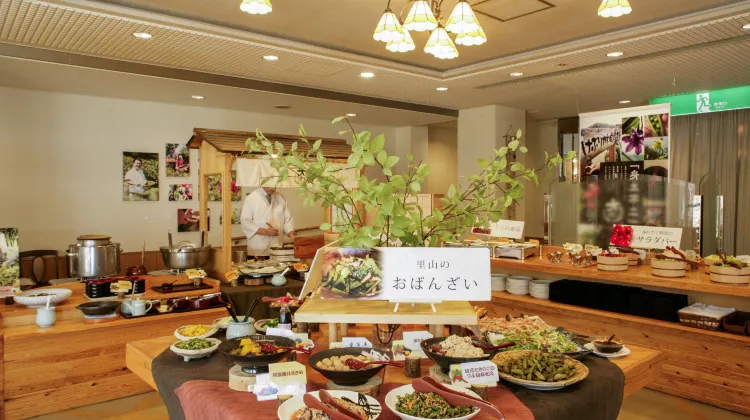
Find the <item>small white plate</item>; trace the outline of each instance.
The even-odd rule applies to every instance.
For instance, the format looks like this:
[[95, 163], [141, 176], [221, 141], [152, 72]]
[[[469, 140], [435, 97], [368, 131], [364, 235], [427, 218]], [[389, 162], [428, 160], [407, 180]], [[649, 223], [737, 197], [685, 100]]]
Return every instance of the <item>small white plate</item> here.
[[193, 337], [184, 336], [178, 332], [183, 328], [187, 326], [182, 326], [176, 329], [174, 333], [175, 337], [176, 337], [180, 340], [183, 341], [195, 338], [206, 338], [210, 337], [215, 334], [218, 330], [219, 329], [215, 326], [211, 325], [205, 325], [203, 326], [210, 327], [210, 330], [206, 333], [202, 335]]
[[597, 351], [592, 343], [587, 343], [583, 345], [585, 349], [592, 351], [595, 355], [606, 358], [618, 358], [627, 356], [631, 353], [630, 349], [624, 346], [621, 350], [615, 353], [602, 353]]
[[207, 338], [207, 340], [213, 343], [212, 347], [206, 349], [196, 350], [190, 350], [180, 349], [174, 346], [180, 342], [173, 343], [170, 347], [172, 351], [183, 358], [185, 362], [194, 359], [204, 358], [209, 356], [217, 349], [221, 342], [219, 339], [211, 338]]
[[[399, 396], [400, 397], [414, 392], [412, 385], [406, 385], [399, 387], [392, 390], [387, 394], [384, 401], [386, 405], [395, 415], [404, 420], [420, 420], [423, 418], [416, 417], [401, 413], [396, 410], [396, 404]], [[470, 390], [453, 385], [445, 385], [459, 392], [461, 392], [471, 397], [480, 398], [477, 394]], [[479, 414], [480, 410], [478, 409], [469, 415], [453, 419], [451, 420], [467, 420]]]
[[[290, 420], [293, 414], [306, 406], [302, 395], [298, 395], [285, 402], [278, 408], [277, 413], [279, 420]], [[329, 394], [336, 398], [341, 398], [345, 397], [352, 401], [358, 401], [358, 392], [348, 391], [328, 390]], [[366, 396], [368, 403], [381, 409], [377, 415], [368, 420], [373, 420], [377, 419], [382, 411], [382, 407], [380, 403], [370, 396]], [[309, 393], [317, 399], [320, 400], [319, 391]]]

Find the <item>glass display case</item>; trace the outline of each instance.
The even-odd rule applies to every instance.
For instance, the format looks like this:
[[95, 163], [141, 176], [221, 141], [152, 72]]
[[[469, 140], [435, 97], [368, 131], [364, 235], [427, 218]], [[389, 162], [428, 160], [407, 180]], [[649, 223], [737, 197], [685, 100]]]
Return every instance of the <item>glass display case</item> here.
[[618, 179], [601, 179], [596, 176], [589, 176], [582, 179], [580, 183], [554, 183], [550, 186], [549, 203], [549, 244], [558, 246], [567, 243], [592, 244], [602, 247], [608, 246], [612, 228], [614, 224], [682, 228], [683, 232], [680, 245], [682, 249], [696, 249], [697, 235], [694, 226], [694, 215], [693, 208], [696, 191], [694, 184], [658, 176], [641, 174], [636, 176], [623, 176]]

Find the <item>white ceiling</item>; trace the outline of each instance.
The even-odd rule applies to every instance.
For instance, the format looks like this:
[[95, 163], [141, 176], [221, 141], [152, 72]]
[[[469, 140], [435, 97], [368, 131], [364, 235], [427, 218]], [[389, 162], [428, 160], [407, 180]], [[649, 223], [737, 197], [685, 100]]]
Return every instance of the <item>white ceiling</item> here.
[[[358, 114], [352, 120], [358, 123], [391, 126], [421, 125], [444, 121], [450, 117], [397, 109], [275, 93], [153, 77], [12, 58], [0, 57], [0, 86], [108, 97], [227, 109], [328, 120], [350, 113]], [[291, 109], [277, 110], [276, 105], [291, 106]], [[192, 95], [204, 96], [203, 100], [191, 99]]]
[[[284, 24], [268, 26], [261, 16], [248, 16], [228, 6], [240, 0], [152, 0], [111, 0], [106, 3], [86, 0], [0, 0], [0, 55], [12, 45], [21, 48], [19, 56], [29, 50], [59, 53], [51, 62], [73, 62], [75, 57], [98, 57], [113, 63], [136, 63], [197, 72], [354, 95], [343, 101], [374, 104], [366, 98], [401, 101], [386, 108], [409, 108], [413, 104], [444, 108], [442, 112], [498, 103], [531, 111], [536, 119], [564, 117], [584, 112], [621, 107], [617, 101], [627, 99], [637, 106], [654, 96], [750, 84], [750, 32], [741, 28], [750, 22], [750, 0], [736, 1], [708, 0], [630, 0], [635, 11], [627, 17], [605, 20], [594, 15], [598, 0], [547, 0], [556, 7], [511, 21], [490, 24], [510, 33], [493, 37], [483, 53], [459, 63], [460, 67], [433, 68], [421, 59], [403, 61], [395, 55], [373, 54], [369, 28], [366, 40], [357, 32], [342, 31], [336, 22], [346, 27], [357, 21], [350, 8], [355, 7], [363, 16], [382, 6], [380, 1], [366, 0], [326, 1], [274, 0], [274, 20]], [[161, 89], [165, 98], [176, 94], [167, 82], [146, 82], [147, 78], [132, 78], [121, 94], [137, 91], [156, 96]], [[132, 32], [150, 32], [154, 37], [146, 42], [133, 37]], [[359, 77], [361, 71], [374, 71], [376, 77], [367, 81]], [[271, 63], [261, 59], [266, 54], [279, 55], [280, 61]], [[323, 3], [334, 3], [340, 7], [309, 9]], [[332, 32], [338, 33], [326, 43], [317, 38]], [[624, 51], [624, 57], [608, 58], [607, 52]], [[241, 101], [228, 103], [220, 107], [247, 106]], [[209, 4], [217, 7], [215, 13], [200, 8]], [[520, 79], [508, 76], [517, 70], [525, 74]], [[326, 10], [331, 15], [320, 21], [321, 10]], [[448, 92], [436, 92], [438, 86], [450, 87]], [[414, 115], [414, 121], [424, 121], [423, 116]], [[308, 16], [291, 23], [291, 17]], [[345, 51], [344, 40], [353, 46]], [[35, 84], [56, 84], [43, 80]], [[142, 71], [131, 66], [129, 72]], [[436, 120], [451, 119], [437, 115]]]

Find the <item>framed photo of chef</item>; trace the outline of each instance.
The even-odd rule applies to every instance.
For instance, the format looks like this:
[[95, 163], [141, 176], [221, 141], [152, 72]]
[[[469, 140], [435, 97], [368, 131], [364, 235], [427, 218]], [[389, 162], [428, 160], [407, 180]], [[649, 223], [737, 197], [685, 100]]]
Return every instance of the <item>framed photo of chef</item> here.
[[122, 184], [124, 201], [159, 201], [159, 153], [130, 152], [123, 152], [123, 182]]

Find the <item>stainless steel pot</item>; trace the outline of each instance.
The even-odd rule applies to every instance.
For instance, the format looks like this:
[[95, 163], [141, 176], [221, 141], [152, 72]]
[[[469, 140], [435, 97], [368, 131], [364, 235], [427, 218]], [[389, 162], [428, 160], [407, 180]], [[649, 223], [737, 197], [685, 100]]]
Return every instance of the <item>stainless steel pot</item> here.
[[247, 256], [248, 258], [247, 249], [233, 249], [232, 254], [232, 262], [236, 264], [242, 264], [247, 262]]
[[83, 235], [77, 238], [77, 244], [69, 246], [67, 254], [69, 277], [78, 278], [84, 278], [113, 276], [119, 274], [120, 268], [120, 244], [110, 242], [111, 237], [100, 235]]
[[161, 252], [164, 264], [170, 269], [177, 269], [181, 270], [198, 268], [202, 268], [208, 264], [211, 253], [211, 245], [206, 245], [201, 247], [191, 244], [179, 244], [172, 247], [166, 246], [160, 247]]

